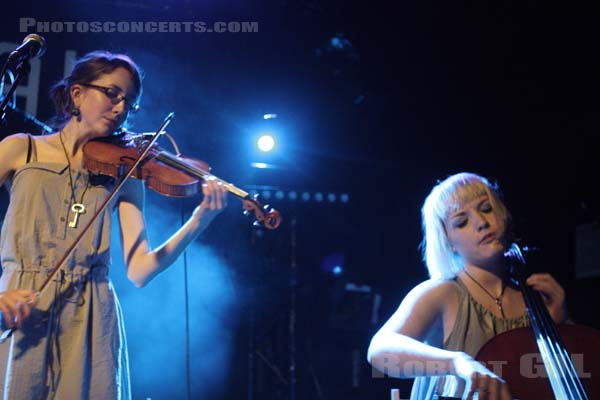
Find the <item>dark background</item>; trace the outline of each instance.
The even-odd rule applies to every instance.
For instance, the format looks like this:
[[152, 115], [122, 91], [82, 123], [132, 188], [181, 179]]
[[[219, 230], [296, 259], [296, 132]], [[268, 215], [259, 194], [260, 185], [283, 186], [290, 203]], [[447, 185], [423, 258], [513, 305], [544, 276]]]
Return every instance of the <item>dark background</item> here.
[[[436, 181], [459, 171], [472, 171], [499, 182], [516, 222], [516, 231], [523, 243], [539, 248], [530, 268], [552, 273], [565, 287], [574, 321], [598, 327], [600, 323], [590, 304], [598, 279], [598, 260], [591, 253], [575, 251], [582, 242], [595, 244], [598, 229], [597, 150], [593, 135], [597, 130], [598, 65], [591, 61], [597, 49], [597, 22], [582, 2], [556, 5], [533, 1], [380, 3], [329, 1], [207, 1], [198, 6], [189, 1], [80, 1], [3, 6], [0, 41], [19, 43], [27, 33], [19, 32], [18, 17], [59, 21], [259, 21], [258, 33], [42, 33], [49, 46], [43, 59], [37, 118], [44, 121], [53, 114], [46, 94], [50, 84], [63, 76], [65, 50], [76, 50], [79, 56], [97, 48], [128, 53], [146, 72], [141, 112], [133, 118], [134, 130], [153, 131], [170, 110], [177, 116], [169, 128], [185, 154], [208, 161], [217, 175], [250, 189], [268, 186], [285, 191], [349, 194], [349, 203], [270, 199], [285, 218], [279, 231], [252, 230], [233, 199], [227, 211], [201, 238], [188, 257], [189, 293], [185, 295], [183, 265], [175, 266], [140, 291], [126, 281], [119, 250], [114, 252], [113, 278], [121, 296], [128, 334], [134, 398], [186, 398], [186, 355], [190, 356], [191, 398], [289, 398], [292, 391], [299, 398], [387, 398], [389, 387], [400, 387], [403, 396], [407, 396], [411, 381], [373, 378], [365, 358], [369, 339], [410, 288], [427, 277], [417, 249], [420, 239], [420, 205]], [[197, 199], [182, 202], [148, 193], [148, 223], [153, 243], [159, 243], [177, 228], [180, 212], [189, 213]], [[280, 167], [274, 171], [251, 170], [249, 161], [260, 161], [251, 149], [252, 141], [263, 127], [279, 133], [279, 155], [269, 160]], [[289, 382], [290, 347], [289, 318], [295, 311], [296, 386]], [[13, 113], [1, 136], [29, 128]], [[190, 301], [190, 351], [186, 351], [185, 297]], [[576, 266], [583, 260], [595, 270], [585, 279]], [[577, 236], [576, 227], [585, 227], [596, 236]], [[261, 120], [264, 113], [278, 113], [275, 121]], [[343, 265], [343, 273], [335, 277], [330, 268]], [[366, 291], [347, 290], [348, 282]]]

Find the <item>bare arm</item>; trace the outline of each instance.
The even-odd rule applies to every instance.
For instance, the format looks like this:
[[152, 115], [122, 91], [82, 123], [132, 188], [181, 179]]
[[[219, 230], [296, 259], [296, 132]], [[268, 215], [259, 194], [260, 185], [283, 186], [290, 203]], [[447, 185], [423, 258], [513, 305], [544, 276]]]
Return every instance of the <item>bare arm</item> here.
[[191, 242], [200, 234], [223, 209], [226, 205], [226, 191], [213, 180], [203, 187], [204, 198], [187, 222], [166, 241], [155, 249], [151, 249], [148, 240], [146, 226], [143, 213], [144, 201], [143, 185], [134, 180], [130, 180], [124, 185], [118, 209], [120, 222], [121, 238], [128, 278], [138, 287], [143, 287], [157, 275], [171, 265]]
[[[430, 280], [422, 283], [413, 289], [404, 299], [398, 309], [374, 336], [371, 341], [368, 352], [369, 362], [375, 367], [391, 376], [403, 378], [418, 376], [445, 375], [450, 373], [456, 353], [423, 343], [429, 337], [442, 336], [443, 317], [444, 309], [449, 302], [458, 300], [450, 282]], [[441, 338], [437, 344], [441, 346]]]
[[[31, 309], [36, 303], [37, 299], [34, 292], [30, 290], [18, 289], [12, 290], [0, 291], [0, 310], [2, 318], [8, 327], [20, 327], [23, 321], [30, 315]], [[8, 182], [16, 170], [25, 164], [28, 145], [28, 138], [26, 134], [16, 134], [4, 138], [0, 143], [0, 187]]]
[[[405, 298], [395, 313], [373, 337], [368, 350], [368, 360], [376, 368], [390, 376], [402, 378], [421, 376], [431, 376], [454, 375], [464, 380], [466, 384], [463, 397], [469, 400], [474, 398], [475, 392], [479, 393], [480, 398], [500, 399], [505, 400], [512, 398], [505, 382], [467, 354], [463, 352], [445, 350], [441, 348], [445, 330], [452, 329], [449, 325], [454, 323], [454, 316], [444, 319], [449, 314], [455, 314], [458, 302], [458, 296], [451, 282], [429, 280], [415, 287]], [[438, 347], [424, 343], [424, 339], [438, 337]]]

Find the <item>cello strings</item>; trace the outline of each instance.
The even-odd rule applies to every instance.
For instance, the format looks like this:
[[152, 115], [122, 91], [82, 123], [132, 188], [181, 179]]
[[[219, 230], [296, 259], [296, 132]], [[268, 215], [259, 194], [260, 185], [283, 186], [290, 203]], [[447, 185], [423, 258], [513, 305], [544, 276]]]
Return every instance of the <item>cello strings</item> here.
[[548, 337], [550, 334], [547, 329], [547, 321], [543, 321], [544, 317], [543, 311], [540, 307], [539, 301], [537, 301], [532, 289], [527, 286], [523, 286], [523, 291], [527, 305], [531, 310], [530, 316], [532, 316], [531, 320], [534, 330], [537, 334], [536, 340], [551, 385], [555, 394], [560, 394], [559, 398], [567, 398], [567, 395], [560, 383], [558, 371], [559, 366], [552, 360], [556, 360], [556, 357], [552, 358], [551, 353], [556, 354]]
[[574, 366], [551, 318], [545, 307], [544, 302], [540, 294], [527, 287], [528, 296], [532, 305], [540, 319], [538, 322], [538, 329], [542, 337], [539, 339], [543, 340], [543, 346], [547, 354], [542, 354], [546, 367], [553, 370], [548, 372], [551, 382], [555, 381], [552, 386], [558, 385], [559, 381], [563, 382], [562, 388], [567, 390], [569, 393], [564, 395], [570, 399], [583, 398], [576, 393], [581, 391], [581, 384], [574, 370]]
[[[560, 378], [565, 384], [570, 393], [569, 398], [576, 398], [576, 393], [581, 385], [577, 375], [573, 364], [557, 330], [556, 326], [553, 321], [552, 321], [548, 312], [542, 314], [544, 318], [543, 324], [549, 338], [549, 344], [552, 350], [554, 356], [553, 360], [557, 361], [560, 374]], [[537, 307], [545, 311], [545, 304], [540, 294], [533, 292]]]
[[[553, 391], [558, 398], [565, 399], [587, 399], [587, 395], [579, 378], [575, 371], [573, 363], [552, 319], [546, 307], [541, 294], [525, 284], [525, 278], [522, 270], [519, 266], [525, 265], [525, 260], [518, 245], [513, 243], [510, 249], [506, 254], [510, 264], [511, 270], [519, 285], [531, 319], [532, 326], [537, 336], [536, 341], [544, 362]], [[562, 373], [559, 377], [557, 369]], [[554, 357], [549, 357], [551, 352]]]

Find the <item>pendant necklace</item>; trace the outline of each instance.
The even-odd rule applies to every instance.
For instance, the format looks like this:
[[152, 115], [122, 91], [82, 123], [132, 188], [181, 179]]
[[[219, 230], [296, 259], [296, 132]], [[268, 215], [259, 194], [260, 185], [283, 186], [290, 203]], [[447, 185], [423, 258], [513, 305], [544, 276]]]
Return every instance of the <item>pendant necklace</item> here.
[[73, 215], [72, 219], [68, 222], [68, 227], [72, 228], [76, 228], [78, 220], [80, 214], [84, 214], [86, 210], [83, 200], [89, 185], [89, 180], [88, 180], [81, 196], [81, 200], [77, 202], [75, 190], [75, 186], [73, 180], [71, 170], [71, 163], [69, 158], [68, 153], [64, 144], [61, 131], [59, 134], [59, 138], [68, 164], [68, 170], [69, 180], [71, 192], [71, 198], [72, 202], [71, 211]]
[[493, 299], [497, 306], [503, 318], [505, 319], [505, 315], [503, 310], [502, 301], [502, 300], [505, 290], [506, 287], [503, 281], [502, 288], [500, 295], [497, 297], [492, 294], [470, 274], [469, 273], [465, 267], [464, 271], [467, 276], [477, 285], [490, 297]]

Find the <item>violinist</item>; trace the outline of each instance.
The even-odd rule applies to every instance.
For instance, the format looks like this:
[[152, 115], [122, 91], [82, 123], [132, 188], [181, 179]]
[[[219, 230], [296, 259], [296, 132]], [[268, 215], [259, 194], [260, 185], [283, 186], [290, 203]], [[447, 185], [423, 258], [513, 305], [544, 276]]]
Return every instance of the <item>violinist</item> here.
[[130, 178], [91, 227], [43, 292], [36, 293], [44, 279], [92, 216], [114, 184], [112, 179], [96, 180], [83, 167], [83, 147], [88, 141], [111, 136], [125, 124], [130, 114], [137, 111], [142, 89], [140, 69], [128, 56], [95, 50], [78, 60], [69, 76], [53, 86], [50, 93], [56, 109], [59, 127], [53, 134], [38, 137], [22, 133], [7, 137], [0, 144], [0, 181], [10, 193], [10, 201], [1, 231], [0, 242], [2, 274], [0, 278], [0, 310], [2, 314], [2, 330], [15, 329], [0, 345], [0, 397], [28, 399], [49, 398], [72, 399], [131, 399], [124, 324], [119, 303], [109, 278], [111, 216], [116, 210], [127, 276], [135, 286], [142, 287], [171, 265], [227, 205], [226, 191], [219, 182], [209, 180], [202, 185], [203, 199], [186, 223], [161, 245], [153, 249], [149, 243], [144, 215], [144, 182]]
[[[521, 292], [510, 283], [504, 254], [510, 241], [511, 216], [499, 195], [498, 188], [483, 177], [470, 173], [459, 173], [449, 177], [435, 186], [426, 199], [422, 208], [422, 222], [424, 234], [422, 245], [423, 257], [431, 279], [418, 285], [407, 294], [397, 310], [372, 338], [368, 352], [368, 361], [377, 369], [397, 378], [415, 378], [410, 399], [433, 399], [437, 396], [472, 399], [512, 399], [509, 387], [502, 377], [473, 359], [484, 343], [502, 332], [530, 324]], [[564, 290], [549, 274], [533, 274], [527, 280], [528, 285], [542, 293], [548, 310], [555, 323], [564, 323], [567, 319]]]

